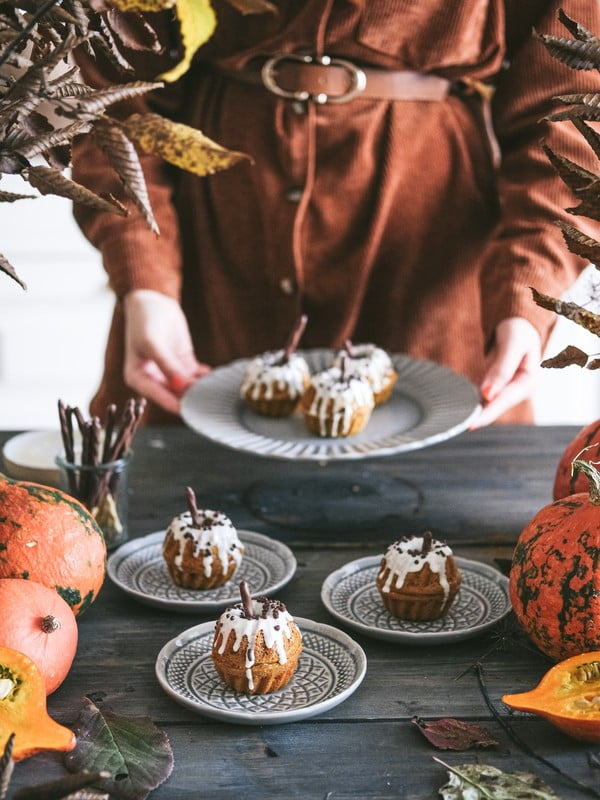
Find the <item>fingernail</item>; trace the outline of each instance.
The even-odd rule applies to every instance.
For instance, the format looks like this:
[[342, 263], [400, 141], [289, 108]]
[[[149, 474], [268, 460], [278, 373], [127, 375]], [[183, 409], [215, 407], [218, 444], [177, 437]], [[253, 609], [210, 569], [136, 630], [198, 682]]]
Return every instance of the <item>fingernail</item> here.
[[173, 374], [169, 380], [169, 386], [172, 391], [177, 395], [183, 393], [187, 387], [189, 383], [182, 375], [178, 374]]
[[482, 396], [485, 401], [490, 402], [496, 397], [498, 393], [498, 389], [492, 382], [482, 384], [480, 391]]

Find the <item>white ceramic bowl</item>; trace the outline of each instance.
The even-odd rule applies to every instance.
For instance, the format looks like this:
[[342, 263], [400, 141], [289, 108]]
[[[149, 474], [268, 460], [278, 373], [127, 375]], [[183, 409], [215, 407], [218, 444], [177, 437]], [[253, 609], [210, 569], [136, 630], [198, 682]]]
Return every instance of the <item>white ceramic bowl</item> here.
[[46, 430], [44, 431], [31, 431], [19, 434], [8, 440], [4, 445], [2, 451], [5, 471], [12, 478], [34, 482], [59, 488], [60, 479], [59, 470], [55, 463], [55, 457], [63, 452], [62, 440], [59, 431]]

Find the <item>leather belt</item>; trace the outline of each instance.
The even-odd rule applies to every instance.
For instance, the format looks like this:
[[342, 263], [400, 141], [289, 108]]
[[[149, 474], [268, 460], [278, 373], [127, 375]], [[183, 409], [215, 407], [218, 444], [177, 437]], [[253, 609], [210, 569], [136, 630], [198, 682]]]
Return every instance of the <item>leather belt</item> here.
[[260, 84], [277, 96], [296, 101], [310, 101], [318, 103], [343, 103], [359, 98], [390, 100], [410, 100], [441, 101], [449, 95], [452, 84], [448, 79], [434, 75], [405, 70], [397, 71], [358, 66], [345, 59], [326, 56], [317, 57], [297, 54], [281, 54], [267, 59], [260, 67], [250, 64], [242, 70], [228, 71], [227, 75], [249, 83]]

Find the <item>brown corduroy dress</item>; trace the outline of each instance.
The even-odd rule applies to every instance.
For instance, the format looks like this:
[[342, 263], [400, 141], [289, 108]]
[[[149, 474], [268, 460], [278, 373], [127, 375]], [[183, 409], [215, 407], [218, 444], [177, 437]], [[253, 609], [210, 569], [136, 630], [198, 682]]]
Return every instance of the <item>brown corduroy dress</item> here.
[[[80, 208], [74, 213], [85, 234], [100, 250], [118, 300], [133, 288], [153, 289], [182, 300], [199, 360], [215, 365], [281, 346], [301, 311], [310, 317], [302, 347], [340, 346], [347, 337], [438, 361], [478, 381], [483, 375], [485, 350], [499, 321], [510, 316], [525, 316], [546, 338], [555, 316], [533, 304], [529, 286], [559, 296], [585, 264], [569, 253], [554, 221], [577, 202], [555, 173], [541, 147], [542, 140], [560, 154], [591, 167], [592, 155], [571, 123], [548, 123], [542, 119], [557, 106], [554, 95], [600, 91], [599, 74], [575, 72], [551, 58], [531, 30], [568, 35], [557, 19], [558, 6], [595, 33], [600, 33], [600, 8], [587, 0], [454, 0], [277, 0], [278, 13], [242, 16], [223, 0], [213, 0], [218, 20], [215, 36], [200, 50], [189, 73], [175, 85], [120, 107], [119, 114], [157, 109], [198, 128], [224, 146], [250, 154], [252, 160], [202, 180], [147, 156], [143, 160], [160, 238], [150, 232], [136, 210], [128, 219]], [[271, 55], [285, 52], [324, 53], [378, 68], [436, 74], [459, 82], [479, 81], [496, 87], [489, 109], [502, 158], [498, 167], [485, 119], [486, 107], [477, 91], [457, 91], [442, 101], [355, 99], [348, 103], [319, 105], [289, 101], [229, 74]], [[122, 381], [123, 317], [118, 301], [107, 350], [104, 379], [92, 407], [99, 410], [132, 394]], [[117, 180], [87, 136], [74, 150], [74, 178], [99, 190], [123, 197]], [[167, 47], [164, 57], [141, 56], [137, 78], [152, 78], [177, 58]], [[103, 66], [82, 62], [85, 69], [99, 81], [112, 79]], [[165, 413], [151, 408], [148, 421], [166, 421]]]

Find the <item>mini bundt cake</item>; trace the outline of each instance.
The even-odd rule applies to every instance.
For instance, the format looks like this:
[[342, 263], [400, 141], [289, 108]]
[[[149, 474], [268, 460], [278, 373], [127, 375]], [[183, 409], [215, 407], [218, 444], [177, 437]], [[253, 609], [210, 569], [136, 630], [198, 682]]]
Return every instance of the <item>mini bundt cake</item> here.
[[308, 387], [302, 396], [301, 407], [307, 427], [312, 432], [324, 437], [339, 437], [353, 435], [363, 430], [369, 421], [374, 405], [373, 391], [367, 379], [351, 370], [346, 359], [342, 358], [341, 367], [331, 367], [312, 376]]
[[247, 582], [241, 581], [240, 588], [242, 602], [226, 609], [217, 621], [212, 648], [212, 659], [218, 673], [225, 683], [236, 691], [248, 694], [264, 694], [276, 691], [287, 685], [296, 669], [302, 646], [302, 639], [300, 631], [283, 603], [262, 596], [252, 600]]
[[333, 365], [340, 367], [343, 354], [347, 353], [349, 361], [349, 367], [351, 371], [365, 377], [369, 382], [373, 391], [375, 406], [380, 405], [389, 399], [398, 376], [388, 352], [373, 344], [353, 344], [348, 340], [345, 345], [345, 350], [337, 353]]
[[310, 378], [310, 372], [306, 360], [296, 352], [296, 348], [306, 325], [307, 316], [302, 316], [292, 332], [289, 343], [284, 349], [269, 351], [257, 356], [250, 361], [243, 375], [240, 391], [241, 397], [254, 412], [265, 416], [284, 417], [291, 415], [296, 409]]
[[376, 580], [376, 584], [386, 609], [394, 616], [403, 619], [417, 621], [434, 620], [446, 614], [458, 591], [461, 581], [461, 576], [451, 550], [446, 544], [434, 539], [428, 530], [421, 536], [403, 537], [389, 546], [382, 559]]
[[188, 486], [187, 495], [189, 510], [175, 517], [168, 526], [163, 544], [163, 555], [172, 579], [176, 585], [191, 589], [210, 589], [223, 585], [232, 578], [241, 562], [244, 548], [230, 519], [223, 512], [197, 508], [193, 490]]

